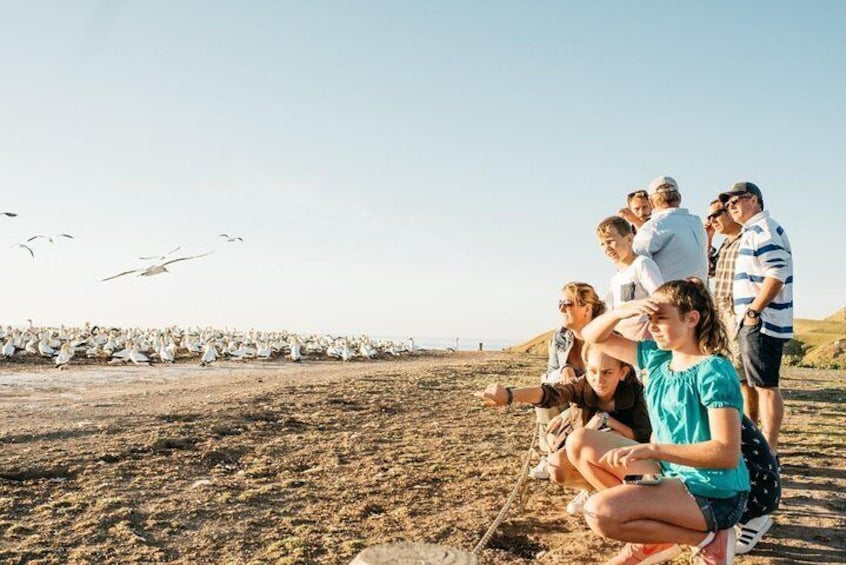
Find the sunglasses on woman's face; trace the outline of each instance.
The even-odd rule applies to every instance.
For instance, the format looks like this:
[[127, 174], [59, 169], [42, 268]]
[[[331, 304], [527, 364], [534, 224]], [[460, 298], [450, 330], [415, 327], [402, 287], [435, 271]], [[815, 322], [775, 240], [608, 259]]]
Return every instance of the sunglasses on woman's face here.
[[726, 213], [728, 211], [724, 208], [722, 208], [710, 214], [706, 217], [708, 221], [712, 221]]
[[570, 299], [566, 299], [562, 300], [558, 300], [558, 306], [559, 310], [566, 308], [570, 308], [578, 305], [576, 302]]

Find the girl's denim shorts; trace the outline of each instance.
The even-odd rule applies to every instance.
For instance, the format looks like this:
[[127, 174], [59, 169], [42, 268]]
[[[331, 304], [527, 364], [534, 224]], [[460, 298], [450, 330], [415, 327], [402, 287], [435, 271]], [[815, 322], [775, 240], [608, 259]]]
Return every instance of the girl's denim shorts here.
[[738, 523], [745, 510], [749, 492], [740, 492], [733, 496], [728, 498], [714, 498], [697, 495], [692, 493], [688, 490], [688, 492], [698, 505], [704, 516], [708, 531], [716, 532], [722, 530], [727, 529]]

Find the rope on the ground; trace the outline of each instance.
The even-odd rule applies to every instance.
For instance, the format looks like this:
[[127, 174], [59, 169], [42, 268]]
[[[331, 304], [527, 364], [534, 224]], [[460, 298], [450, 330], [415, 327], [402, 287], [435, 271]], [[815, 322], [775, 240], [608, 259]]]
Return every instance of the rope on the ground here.
[[493, 534], [505, 518], [509, 510], [515, 499], [523, 493], [523, 486], [528, 476], [531, 461], [535, 451], [534, 447], [538, 434], [539, 426], [534, 422], [534, 430], [527, 455], [524, 462], [516, 485], [509, 495], [504, 505], [494, 521], [473, 550], [472, 554], [477, 555], [485, 548]]

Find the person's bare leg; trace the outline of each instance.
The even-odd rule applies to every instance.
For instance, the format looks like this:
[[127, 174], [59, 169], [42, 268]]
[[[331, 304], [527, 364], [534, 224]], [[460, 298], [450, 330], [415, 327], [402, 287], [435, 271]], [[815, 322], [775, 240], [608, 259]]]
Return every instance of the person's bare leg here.
[[593, 531], [605, 537], [632, 543], [652, 544], [657, 543], [676, 543], [695, 546], [702, 542], [707, 535], [707, 526], [701, 510], [680, 481], [673, 479], [666, 479], [659, 484], [650, 486], [632, 485], [621, 485], [595, 494], [585, 504], [586, 521]]
[[592, 489], [592, 485], [584, 479], [578, 471], [569, 460], [565, 450], [562, 449], [547, 457], [548, 467], [552, 481], [563, 486], [570, 486], [583, 489]]
[[756, 388], [749, 386], [747, 382], [742, 382], [741, 387], [743, 399], [743, 404], [744, 414], [757, 426], [759, 426], [758, 392]]
[[635, 441], [613, 433], [582, 428], [574, 431], [568, 436], [565, 446], [568, 458], [584, 479], [599, 491], [621, 484], [623, 477], [627, 474], [655, 474], [660, 473], [660, 467], [655, 461], [638, 461], [627, 468], [611, 467], [599, 462], [600, 458], [611, 449], [637, 444]]
[[778, 453], [778, 438], [784, 415], [784, 408], [782, 396], [778, 387], [773, 387], [767, 388], [761, 387], [757, 387], [758, 401], [759, 410], [761, 421], [761, 431], [774, 453]]

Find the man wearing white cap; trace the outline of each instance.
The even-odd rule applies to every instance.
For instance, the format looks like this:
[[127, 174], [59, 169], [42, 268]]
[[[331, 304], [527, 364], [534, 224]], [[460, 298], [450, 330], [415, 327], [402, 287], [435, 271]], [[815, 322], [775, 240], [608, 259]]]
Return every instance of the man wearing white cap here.
[[633, 241], [633, 248], [636, 253], [652, 258], [658, 266], [665, 282], [695, 276], [704, 282], [708, 280], [707, 235], [700, 217], [691, 213], [685, 208], [680, 208], [681, 198], [677, 183], [672, 177], [662, 176], [652, 181], [649, 186], [649, 197], [653, 210], [651, 217], [638, 231]]

